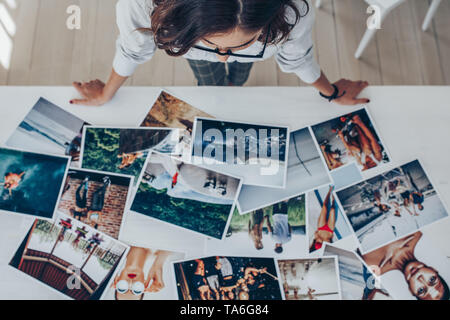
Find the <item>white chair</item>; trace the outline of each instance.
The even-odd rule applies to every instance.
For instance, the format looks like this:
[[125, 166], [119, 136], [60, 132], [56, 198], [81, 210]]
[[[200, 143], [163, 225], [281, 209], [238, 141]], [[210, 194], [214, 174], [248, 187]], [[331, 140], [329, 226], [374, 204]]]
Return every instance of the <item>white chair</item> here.
[[[378, 6], [380, 9], [380, 25], [386, 17], [390, 12], [401, 4], [407, 0], [365, 0], [369, 5], [374, 6]], [[377, 29], [368, 29], [368, 27], [357, 49], [355, 54], [355, 58], [359, 59], [370, 42], [376, 33]], [[442, 0], [433, 0], [431, 5], [425, 18], [424, 22], [422, 26], [423, 31], [427, 30]], [[316, 7], [320, 8], [321, 4], [321, 0], [316, 0]]]

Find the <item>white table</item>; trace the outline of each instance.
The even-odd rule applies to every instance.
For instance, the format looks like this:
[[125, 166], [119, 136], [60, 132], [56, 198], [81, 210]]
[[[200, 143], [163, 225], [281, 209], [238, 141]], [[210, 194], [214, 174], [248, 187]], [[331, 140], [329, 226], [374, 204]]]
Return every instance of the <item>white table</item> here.
[[[450, 87], [370, 87], [363, 94], [372, 100], [369, 109], [381, 136], [392, 157], [391, 168], [419, 158], [446, 205], [450, 205], [450, 141], [450, 105], [448, 98]], [[311, 88], [258, 87], [254, 88], [227, 88], [173, 87], [166, 90], [208, 113], [219, 118], [260, 123], [287, 125], [293, 130], [317, 123], [356, 109], [360, 107], [342, 107], [331, 104], [319, 97], [316, 91]], [[141, 121], [157, 97], [161, 89], [152, 87], [129, 87], [121, 89], [113, 101], [102, 107], [83, 107], [70, 105], [69, 100], [77, 96], [75, 90], [69, 87], [0, 87], [0, 143], [4, 142], [22, 120], [37, 100], [41, 96], [93, 124], [100, 125], [137, 126]], [[8, 286], [9, 290], [0, 290], [0, 298], [32, 298], [37, 296], [32, 292], [41, 287], [26, 275], [15, 272], [7, 265], [32, 222], [32, 218], [23, 218], [10, 214], [0, 213], [0, 289]], [[138, 237], [144, 234], [149, 234], [144, 218], [128, 219], [123, 237]], [[192, 237], [192, 241], [174, 241], [174, 245], [180, 245], [180, 250], [185, 250], [189, 256], [202, 255], [204, 248], [204, 239]], [[49, 291], [47, 298], [59, 297]], [[369, 172], [371, 176], [381, 172], [375, 170]]]

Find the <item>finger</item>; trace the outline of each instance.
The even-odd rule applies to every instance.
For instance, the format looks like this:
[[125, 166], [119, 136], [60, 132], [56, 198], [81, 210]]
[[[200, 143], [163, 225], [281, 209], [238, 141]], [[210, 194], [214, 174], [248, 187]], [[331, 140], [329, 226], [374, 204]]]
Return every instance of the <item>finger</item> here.
[[70, 104], [83, 105], [89, 106], [94, 105], [87, 99], [74, 99], [70, 101]]
[[361, 104], [370, 103], [370, 99], [364, 98], [360, 98], [358, 99], [353, 99], [353, 101], [354, 105], [359, 104]]

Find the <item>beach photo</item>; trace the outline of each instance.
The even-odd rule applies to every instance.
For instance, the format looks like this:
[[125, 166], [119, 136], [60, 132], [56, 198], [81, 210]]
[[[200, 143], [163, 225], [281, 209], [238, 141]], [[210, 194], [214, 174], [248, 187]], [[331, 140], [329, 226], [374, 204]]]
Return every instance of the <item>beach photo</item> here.
[[381, 285], [387, 290], [394, 299], [399, 300], [450, 300], [450, 294], [449, 287], [450, 281], [450, 259], [448, 255], [448, 248], [445, 252], [440, 250], [435, 246], [436, 240], [441, 243], [445, 243], [447, 248], [450, 240], [448, 232], [435, 232], [434, 226], [430, 226], [419, 231], [392, 242], [373, 251], [367, 253], [362, 256], [367, 266], [380, 281]]
[[64, 185], [63, 192], [58, 204], [57, 210], [75, 219], [83, 222], [113, 238], [118, 239], [127, 207], [127, 201], [130, 195], [134, 177], [84, 169], [69, 169]]
[[197, 118], [194, 124], [194, 128], [191, 161], [195, 164], [205, 165], [220, 172], [243, 177], [245, 185], [250, 185], [275, 187], [284, 188], [286, 181], [286, 177], [289, 137], [289, 128], [285, 127], [236, 122], [202, 118]]
[[39, 281], [66, 296], [75, 300], [95, 300], [100, 298], [110, 278], [128, 249], [128, 246], [117, 241], [83, 223], [62, 214], [57, 214], [53, 221], [37, 219], [35, 221], [14, 255], [9, 265]]
[[17, 128], [5, 143], [7, 147], [17, 148], [33, 152], [39, 152], [58, 155], [66, 155], [72, 158], [71, 166], [78, 167], [80, 158], [81, 142], [83, 127], [88, 124], [83, 120], [64, 110], [43, 98], [40, 98]]
[[182, 100], [172, 95], [165, 91], [162, 91], [140, 125], [142, 127], [163, 127], [176, 128], [180, 129], [180, 146], [182, 155], [181, 158], [186, 161], [190, 159], [193, 128], [196, 117], [214, 118], [212, 116], [194, 107]]
[[213, 256], [205, 258], [174, 263], [174, 267], [179, 300], [281, 300], [282, 298], [279, 284], [276, 272], [276, 268], [274, 259], [268, 258], [253, 258], [241, 257]]
[[311, 253], [322, 248], [324, 243], [334, 243], [352, 234], [352, 231], [345, 218], [336, 199], [333, 194], [334, 187], [331, 185], [309, 192], [307, 198], [308, 213], [307, 218], [307, 229], [309, 253]]
[[331, 182], [330, 177], [314, 141], [309, 128], [304, 128], [290, 133], [288, 158], [287, 167], [287, 181], [285, 189], [244, 185], [239, 196], [238, 202], [241, 215], [264, 207], [274, 203], [282, 199], [286, 199], [324, 185]]
[[120, 128], [98, 127], [87, 126], [83, 136], [82, 161], [82, 167], [88, 169], [124, 174], [133, 176], [136, 184], [150, 150], [154, 149], [159, 152], [171, 154], [175, 147], [174, 141], [178, 141], [178, 131], [164, 128], [159, 129], [151, 128]]
[[118, 268], [116, 273], [113, 277], [106, 292], [102, 298], [104, 300], [176, 300], [177, 296], [176, 289], [174, 289], [172, 270], [172, 262], [180, 260], [184, 258], [184, 254], [161, 249], [136, 246], [131, 246], [126, 258]]
[[0, 210], [51, 219], [56, 209], [57, 202], [61, 194], [64, 180], [70, 162], [70, 158], [65, 156], [54, 156], [28, 152], [12, 149], [0, 148]]
[[325, 257], [321, 258], [302, 259], [288, 260], [277, 260], [281, 283], [284, 293], [284, 300], [341, 300], [341, 295], [339, 279], [339, 272], [336, 257]]
[[364, 171], [390, 162], [390, 158], [382, 141], [366, 109], [360, 109], [360, 110], [332, 119], [311, 127], [329, 170], [333, 170], [350, 163], [356, 163], [361, 171]]
[[141, 178], [138, 184], [138, 189], [131, 206], [131, 210], [152, 218], [217, 239], [223, 239], [241, 187], [241, 179], [233, 177], [183, 162], [162, 154], [152, 153], [149, 158]]
[[336, 256], [338, 261], [339, 268], [340, 282], [343, 300], [392, 300], [392, 298], [387, 291], [381, 287], [375, 277], [367, 268], [361, 259], [355, 252], [346, 250], [327, 244], [324, 244], [323, 256]]
[[207, 242], [207, 254], [246, 255], [266, 257], [282, 256], [283, 257], [294, 257], [305, 254], [307, 245], [305, 233], [306, 204], [305, 195], [300, 195], [242, 215], [235, 209], [225, 238], [221, 241], [212, 239]]
[[448, 217], [448, 213], [438, 194], [419, 161], [416, 160], [379, 175], [336, 192], [337, 196], [350, 223], [359, 241], [362, 252], [367, 252], [439, 220]]

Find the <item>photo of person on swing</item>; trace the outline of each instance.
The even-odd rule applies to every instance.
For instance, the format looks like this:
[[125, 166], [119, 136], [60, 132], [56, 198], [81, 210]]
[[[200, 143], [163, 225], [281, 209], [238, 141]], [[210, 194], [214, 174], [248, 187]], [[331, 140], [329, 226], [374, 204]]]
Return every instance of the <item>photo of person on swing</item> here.
[[126, 207], [133, 181], [133, 177], [129, 176], [97, 171], [82, 169], [70, 169], [67, 176], [64, 187], [62, 196], [58, 204], [58, 211], [63, 213], [71, 217], [76, 220], [81, 221], [100, 231], [105, 233], [114, 238], [118, 239], [126, 211]]

